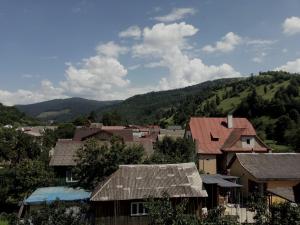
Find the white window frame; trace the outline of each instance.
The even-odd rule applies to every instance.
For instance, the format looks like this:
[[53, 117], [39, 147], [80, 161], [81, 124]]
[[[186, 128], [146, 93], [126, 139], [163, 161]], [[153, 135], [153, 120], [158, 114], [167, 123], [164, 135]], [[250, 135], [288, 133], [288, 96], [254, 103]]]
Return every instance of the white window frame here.
[[[131, 216], [145, 216], [149, 214], [146, 212], [145, 203], [143, 202], [131, 202]], [[133, 208], [134, 204], [136, 206], [137, 212], [135, 213], [133, 212]], [[139, 210], [141, 206], [143, 209], [143, 213], [139, 213]]]
[[66, 183], [74, 183], [79, 181], [74, 179], [73, 178], [73, 174], [71, 170], [67, 170], [66, 173]]

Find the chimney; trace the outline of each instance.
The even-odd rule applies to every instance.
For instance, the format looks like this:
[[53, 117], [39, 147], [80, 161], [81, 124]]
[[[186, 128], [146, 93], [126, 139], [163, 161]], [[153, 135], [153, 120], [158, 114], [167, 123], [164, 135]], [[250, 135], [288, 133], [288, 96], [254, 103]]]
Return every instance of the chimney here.
[[229, 128], [233, 128], [233, 116], [230, 112], [227, 116], [227, 127]]

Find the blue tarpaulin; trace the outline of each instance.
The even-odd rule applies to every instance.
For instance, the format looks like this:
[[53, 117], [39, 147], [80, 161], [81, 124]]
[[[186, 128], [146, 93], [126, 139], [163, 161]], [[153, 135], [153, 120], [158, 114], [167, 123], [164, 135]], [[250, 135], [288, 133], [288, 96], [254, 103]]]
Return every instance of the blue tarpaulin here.
[[65, 201], [81, 201], [88, 200], [90, 197], [91, 193], [79, 188], [63, 187], [42, 187], [44, 188], [39, 188], [32, 193], [25, 201], [25, 205], [29, 205], [40, 204], [44, 202], [49, 203], [50, 203], [56, 200]]

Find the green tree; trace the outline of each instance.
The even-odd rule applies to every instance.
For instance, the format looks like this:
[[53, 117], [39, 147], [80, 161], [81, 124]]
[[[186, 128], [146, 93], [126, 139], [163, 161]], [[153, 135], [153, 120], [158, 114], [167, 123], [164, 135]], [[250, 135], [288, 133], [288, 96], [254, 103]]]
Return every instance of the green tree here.
[[257, 225], [266, 225], [268, 224], [269, 216], [268, 210], [267, 199], [265, 196], [262, 196], [258, 193], [253, 193], [250, 197], [248, 203], [248, 207], [254, 211], [255, 211], [255, 217], [254, 215], [255, 223]]
[[275, 140], [276, 140], [280, 143], [286, 143], [285, 134], [286, 130], [292, 127], [292, 122], [290, 118], [286, 115], [282, 115], [284, 116], [279, 117], [275, 124], [274, 132], [273, 136], [274, 135]]
[[91, 111], [88, 117], [88, 120], [91, 122], [96, 122], [97, 120], [97, 113], [95, 111]]
[[300, 223], [300, 206], [298, 205], [293, 205], [288, 202], [284, 202], [286, 203], [273, 204], [270, 208], [270, 215], [271, 213], [269, 224], [272, 225], [299, 225]]
[[92, 140], [87, 141], [83, 148], [79, 149], [77, 153], [78, 156], [77, 165], [74, 170], [76, 176], [79, 180], [78, 185], [84, 187], [88, 189], [92, 189], [94, 187], [100, 182], [117, 170], [119, 165], [124, 164], [137, 164], [141, 162], [143, 156], [144, 150], [142, 146], [138, 145], [130, 146], [126, 146], [123, 142], [116, 139], [113, 139], [110, 145], [105, 144], [101, 143], [94, 139], [90, 139]]
[[25, 218], [24, 225], [79, 225], [86, 224], [86, 215], [88, 211], [88, 207], [82, 204], [78, 205], [72, 205], [72, 208], [69, 204], [68, 206], [62, 202], [56, 201], [49, 205], [45, 204], [40, 208], [36, 210], [31, 211]]
[[168, 194], [163, 192], [162, 197], [162, 198], [158, 199], [156, 198], [150, 197], [145, 204], [145, 206], [148, 211], [150, 221], [150, 225], [195, 225], [199, 224], [199, 221], [194, 214], [187, 214], [187, 207], [188, 203], [187, 199], [184, 199], [181, 203], [177, 204], [172, 203]]
[[158, 141], [156, 144], [154, 153], [147, 162], [152, 163], [179, 163], [190, 162], [195, 160], [195, 146], [192, 140], [187, 139], [183, 138], [172, 139], [171, 137], [164, 137], [163, 141]]
[[60, 125], [59, 125], [57, 129], [56, 130], [56, 134], [57, 138], [62, 139], [69, 139], [73, 138], [76, 127], [71, 123], [65, 123]]
[[53, 184], [54, 175], [50, 169], [43, 162], [35, 160], [24, 160], [13, 169], [11, 169], [6, 178], [10, 180], [8, 190], [8, 196], [6, 196], [6, 202], [17, 203], [34, 190], [39, 187], [48, 186]]
[[41, 147], [39, 143], [32, 137], [20, 131], [17, 131], [13, 129], [0, 129], [0, 160], [9, 161], [11, 162], [11, 167], [13, 167], [24, 159], [37, 159], [40, 155], [41, 151]]
[[102, 121], [103, 125], [108, 126], [118, 125], [122, 124], [122, 119], [121, 115], [120, 115], [115, 111], [111, 112], [110, 112], [103, 114], [102, 119]]

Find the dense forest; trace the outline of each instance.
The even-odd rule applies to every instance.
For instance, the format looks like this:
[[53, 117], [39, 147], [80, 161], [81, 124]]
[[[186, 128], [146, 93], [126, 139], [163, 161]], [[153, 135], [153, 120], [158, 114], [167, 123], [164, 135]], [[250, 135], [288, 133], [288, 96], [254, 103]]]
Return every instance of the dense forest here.
[[13, 107], [5, 106], [0, 103], [0, 125], [3, 126], [10, 125], [14, 126], [25, 125], [32, 125], [37, 124], [37, 121], [34, 119], [25, 115], [25, 113], [20, 112], [17, 108]]

